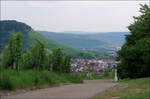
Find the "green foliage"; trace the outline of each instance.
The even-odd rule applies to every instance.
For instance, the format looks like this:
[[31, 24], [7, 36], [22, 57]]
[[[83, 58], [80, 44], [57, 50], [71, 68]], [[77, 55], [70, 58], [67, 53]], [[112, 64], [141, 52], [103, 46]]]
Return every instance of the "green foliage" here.
[[[10, 33], [14, 33], [13, 34], [20, 32], [22, 33], [23, 49], [24, 49], [23, 52], [25, 52], [36, 43], [35, 37], [36, 38], [40, 40], [40, 41], [44, 43], [46, 49], [51, 50], [57, 47], [61, 48], [63, 53], [71, 54], [73, 58], [80, 58], [78, 57], [85, 58], [95, 58], [97, 54], [99, 59], [100, 58], [106, 57], [104, 58], [108, 57], [105, 54], [101, 53], [86, 51], [84, 51], [78, 50], [63, 44], [61, 44], [52, 39], [42, 35], [40, 33], [36, 32], [29, 26], [27, 24], [12, 20], [8, 20], [4, 21], [0, 21], [0, 27], [1, 25], [0, 30], [0, 53], [1, 53], [5, 46], [6, 45], [8, 44], [9, 40]], [[83, 55], [83, 57], [81, 56], [80, 55], [81, 52]]]
[[64, 68], [65, 72], [66, 73], [70, 73], [71, 71], [71, 55], [66, 55], [64, 60], [64, 64], [65, 70]]
[[8, 68], [10, 66], [11, 62], [11, 60], [10, 51], [8, 47], [10, 46], [6, 45], [2, 54], [2, 65], [4, 68]]
[[129, 30], [131, 31], [131, 34], [126, 36], [126, 42], [123, 46], [121, 50], [118, 52], [119, 58], [121, 63], [119, 64], [117, 68], [118, 70], [118, 74], [121, 79], [124, 78], [131, 78], [146, 77], [150, 76], [150, 74], [148, 70], [150, 70], [150, 62], [149, 64], [150, 58], [150, 8], [146, 5], [141, 5], [140, 11], [142, 14], [140, 16], [136, 17], [133, 18], [135, 19], [134, 23], [129, 26]]
[[[46, 51], [45, 46], [40, 40], [36, 39], [36, 44], [31, 47], [27, 52], [22, 55], [21, 36], [21, 34], [11, 34], [10, 36], [10, 40], [8, 44], [5, 48], [2, 54], [2, 61], [4, 69], [3, 69], [1, 65], [0, 73], [2, 74], [0, 78], [0, 89], [10, 89], [10, 90], [18, 88], [23, 88], [29, 86], [38, 86], [42, 84], [48, 84], [52, 85], [54, 84], [58, 84], [61, 82], [82, 82], [82, 79], [78, 78], [78, 76], [66, 75], [65, 74], [62, 81], [62, 76], [55, 73], [49, 72], [52, 71], [60, 73], [70, 73], [71, 66], [70, 61], [71, 63], [71, 56], [69, 55], [64, 56], [64, 54], [60, 48], [55, 48], [52, 53]], [[13, 69], [14, 67], [16, 68], [18, 72], [17, 72], [13, 70], [9, 70], [9, 69]], [[18, 67], [18, 66], [22, 67], [20, 69], [21, 70], [20, 72]], [[29, 70], [30, 68], [30, 72]], [[40, 69], [40, 73], [39, 71]]]
[[72, 72], [71, 71], [71, 55], [67, 54], [69, 55], [64, 56], [60, 48], [57, 48], [53, 49], [52, 53], [53, 51], [51, 58], [52, 58], [51, 60], [52, 64], [51, 62], [52, 66], [52, 70], [55, 72], [68, 73]]
[[32, 86], [36, 86], [38, 87], [40, 85], [44, 84], [55, 85], [63, 82], [68, 83], [66, 82], [71, 83], [82, 83], [83, 81], [83, 80], [80, 76], [76, 75], [60, 74], [59, 74], [52, 72], [46, 71], [42, 71], [38, 72], [40, 71], [30, 70], [26, 70], [17, 72], [13, 70], [2, 70], [4, 71], [0, 71], [1, 72], [0, 81], [0, 89], [8, 89], [13, 90], [19, 88], [23, 88]]
[[71, 65], [71, 56], [69, 55], [64, 56], [64, 54], [60, 48], [57, 48], [53, 49], [52, 54], [51, 54], [45, 50], [45, 46], [40, 40], [36, 39], [36, 44], [31, 47], [27, 52], [22, 55], [22, 48], [21, 39], [21, 35], [20, 33], [18, 34], [11, 34], [10, 36], [10, 40], [8, 44], [5, 48], [2, 55], [3, 63], [3, 67], [7, 68], [9, 67], [13, 69], [15, 67], [18, 71], [19, 69], [19, 64], [22, 70], [23, 69], [30, 69], [43, 70], [45, 69], [51, 71], [65, 73], [70, 73]]
[[106, 67], [103, 73], [103, 74], [105, 77], [109, 76], [109, 69], [110, 68]]
[[43, 65], [44, 66], [45, 49], [43, 42], [42, 44], [41, 41], [37, 40], [37, 43], [28, 50], [26, 54], [23, 55], [23, 60], [22, 61], [23, 63], [22, 64], [24, 68], [29, 69], [36, 69], [37, 70], [44, 69]]
[[82, 73], [76, 74], [84, 80], [88, 80], [101, 79], [113, 79], [114, 77], [114, 71], [111, 72], [110, 71], [108, 76], [103, 75], [105, 74], [103, 73], [102, 75], [98, 75], [97, 72], [90, 72], [88, 75], [88, 76], [84, 73]]
[[53, 48], [52, 61], [53, 59], [52, 63], [53, 71], [56, 72], [62, 72], [63, 70], [62, 71], [63, 61], [63, 54], [60, 48], [55, 48], [54, 50]]
[[52, 71], [52, 53], [48, 53], [50, 52], [46, 53], [44, 61], [44, 68], [47, 70]]
[[10, 66], [11, 68], [15, 68], [18, 72], [19, 68], [19, 63], [21, 58], [22, 52], [22, 44], [21, 35], [22, 37], [21, 33], [17, 33], [19, 34], [10, 34], [10, 39], [8, 44], [5, 48], [2, 55], [3, 59], [3, 67], [7, 68], [8, 67]]
[[70, 77], [69, 75], [70, 82], [75, 83], [83, 83], [84, 78], [82, 76], [78, 75], [71, 75]]
[[133, 19], [134, 17], [134, 23], [129, 26], [128, 28], [131, 32], [131, 34], [126, 36], [126, 41], [128, 42], [125, 42], [129, 45], [133, 45], [136, 44], [136, 40], [137, 41], [144, 38], [149, 38], [150, 36], [150, 29], [149, 31], [150, 27], [150, 7], [149, 9], [148, 5], [141, 5], [141, 7], [139, 11], [140, 13], [141, 11], [141, 15], [137, 17], [134, 16]]
[[[38, 86], [42, 84], [47, 84], [47, 83], [51, 85], [55, 84], [59, 84], [61, 82], [68, 82], [79, 83], [83, 82], [84, 76], [80, 75], [77, 75], [69, 74], [71, 69], [71, 55], [67, 53], [72, 53], [76, 54], [78, 53], [86, 57], [89, 57], [94, 52], [87, 52], [81, 51], [73, 49], [64, 45], [62, 45], [56, 42], [53, 42], [53, 40], [46, 38], [33, 31], [32, 29], [24, 24], [22, 24], [26, 26], [25, 30], [18, 30], [17, 27], [13, 29], [14, 28], [10, 28], [10, 31], [5, 31], [5, 29], [8, 24], [5, 24], [1, 29], [6, 32], [6, 34], [10, 32], [11, 30], [13, 31], [17, 30], [19, 31], [23, 31], [23, 33], [12, 33], [9, 38], [8, 45], [6, 45], [4, 51], [3, 49], [2, 58], [2, 65], [0, 69], [1, 76], [0, 77], [0, 89], [11, 89], [22, 88], [30, 86]], [[50, 50], [46, 49], [46, 47], [50, 49], [56, 47], [51, 53]], [[33, 40], [33, 37], [38, 38], [38, 39]], [[23, 40], [23, 48], [22, 45], [22, 38]], [[17, 72], [13, 70], [14, 69], [18, 70], [17, 71]], [[23, 50], [25, 46], [26, 48], [27, 49]], [[57, 46], [61, 46], [58, 49]], [[20, 23], [16, 23], [15, 25], [19, 24]], [[85, 55], [88, 53], [90, 55]], [[67, 73], [62, 75], [62, 73]], [[95, 57], [94, 55], [91, 57]], [[52, 41], [53, 43], [50, 42]], [[53, 73], [56, 72], [58, 73]]]
[[2, 66], [2, 63], [0, 61], [0, 71], [4, 69]]

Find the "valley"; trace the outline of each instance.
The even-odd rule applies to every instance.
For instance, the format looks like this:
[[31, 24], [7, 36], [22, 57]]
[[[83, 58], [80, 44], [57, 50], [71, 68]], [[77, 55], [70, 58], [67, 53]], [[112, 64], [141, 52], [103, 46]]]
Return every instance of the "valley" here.
[[125, 40], [125, 35], [129, 34], [129, 32], [80, 32], [82, 31], [75, 32], [71, 31], [65, 32], [54, 32], [40, 31], [36, 31], [43, 35], [47, 37], [51, 38], [59, 42], [60, 43], [70, 46], [74, 48], [83, 50], [98, 51], [106, 53], [112, 55], [116, 56], [116, 51], [120, 50], [121, 46], [124, 44]]
[[150, 85], [149, 87], [150, 75], [149, 71], [150, 69], [150, 10], [149, 1], [117, 1], [90, 1], [86, 2], [80, 1], [54, 1], [24, 1], [20, 2], [16, 1], [8, 1], [2, 0], [0, 3], [1, 8], [0, 31], [0, 99], [15, 98], [66, 98], [70, 99], [72, 98], [117, 99], [150, 99], [149, 92], [150, 94]]

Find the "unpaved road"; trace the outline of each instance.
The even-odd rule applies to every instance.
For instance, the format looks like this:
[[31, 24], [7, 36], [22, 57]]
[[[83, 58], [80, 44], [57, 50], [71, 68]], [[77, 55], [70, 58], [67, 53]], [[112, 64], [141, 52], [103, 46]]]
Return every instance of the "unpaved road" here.
[[44, 98], [66, 98], [64, 99], [69, 98], [91, 98], [97, 94], [98, 94], [110, 89], [111, 88], [115, 87], [118, 83], [116, 83], [111, 80], [87, 80], [82, 84], [77, 84], [65, 85], [57, 87], [42, 89], [37, 90], [33, 91], [31, 91], [15, 95], [5, 96], [7, 97], [1, 97], [2, 99], [6, 99], [15, 98], [13, 99], [19, 98], [17, 99], [26, 98], [41, 98], [39, 99]]

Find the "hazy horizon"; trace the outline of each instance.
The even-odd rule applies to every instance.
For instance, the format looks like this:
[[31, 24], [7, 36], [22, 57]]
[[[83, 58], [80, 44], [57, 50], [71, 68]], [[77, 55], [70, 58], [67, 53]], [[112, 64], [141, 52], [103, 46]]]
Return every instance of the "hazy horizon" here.
[[34, 31], [39, 31], [50, 32], [60, 34], [60, 33], [65, 34], [97, 34], [102, 33], [100, 34], [111, 33], [120, 33], [118, 32], [126, 33], [130, 33], [130, 31], [115, 31], [111, 32], [111, 31], [106, 32], [108, 31], [104, 32], [95, 32], [81, 31], [75, 31], [77, 30], [73, 31], [64, 31], [58, 32], [50, 31], [40, 30], [36, 30]]
[[140, 7], [139, 4], [148, 4], [148, 0], [146, 1], [1, 1], [1, 20], [16, 20], [20, 22], [23, 22], [29, 25], [35, 30], [45, 31], [54, 32], [74, 31], [89, 32], [129, 32], [127, 28], [133, 21], [133, 16], [138, 16], [140, 12], [138, 12]]

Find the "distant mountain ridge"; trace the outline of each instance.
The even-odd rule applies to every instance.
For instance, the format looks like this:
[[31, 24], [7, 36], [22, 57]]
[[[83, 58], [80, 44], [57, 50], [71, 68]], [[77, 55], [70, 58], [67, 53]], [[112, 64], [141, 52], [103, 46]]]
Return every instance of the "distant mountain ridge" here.
[[[108, 50], [112, 47], [113, 48], [114, 46], [114, 48], [122, 45], [125, 41], [125, 35], [129, 34], [129, 32], [105, 32], [107, 33], [101, 32], [88, 32], [87, 33], [88, 34], [84, 34], [82, 33], [86, 33], [86, 32], [79, 33], [81, 32], [79, 31], [73, 31], [75, 32], [70, 31], [70, 34], [68, 31], [67, 33], [63, 32], [54, 32], [40, 31], [36, 31], [43, 35], [51, 38], [59, 42], [70, 46], [74, 48], [82, 49], [86, 48], [84, 49], [94, 49], [105, 50], [109, 49]], [[75, 34], [76, 33], [78, 34]]]
[[[94, 34], [102, 34], [115, 33], [130, 33], [126, 31], [119, 32], [121, 31], [109, 32], [95, 32], [81, 31], [64, 31], [62, 32], [54, 32], [52, 33], [57, 33], [70, 34], [77, 34], [81, 35]], [[51, 31], [49, 31], [49, 32], [53, 32]], [[39, 31], [41, 30], [36, 30]], [[47, 32], [48, 32], [48, 31], [47, 31]]]
[[37, 31], [40, 33], [48, 37], [52, 38], [57, 41], [63, 44], [65, 44], [71, 46], [71, 47], [80, 49], [84, 48], [88, 48], [90, 45], [90, 47], [94, 47], [98, 45], [99, 44], [104, 45], [108, 43], [101, 40], [90, 38], [83, 35], [68, 34], [57, 33], [49, 32], [41, 31]]

